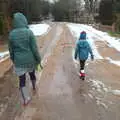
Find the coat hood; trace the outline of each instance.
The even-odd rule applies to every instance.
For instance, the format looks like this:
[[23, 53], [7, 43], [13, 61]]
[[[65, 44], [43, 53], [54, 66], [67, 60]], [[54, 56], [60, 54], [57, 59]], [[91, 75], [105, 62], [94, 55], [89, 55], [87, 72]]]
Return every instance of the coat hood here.
[[13, 27], [16, 28], [22, 28], [26, 27], [27, 29], [28, 25], [28, 22], [25, 16], [21, 13], [16, 13], [14, 14], [13, 23]]
[[80, 33], [80, 37], [79, 40], [86, 40], [86, 33], [87, 32], [83, 31]]

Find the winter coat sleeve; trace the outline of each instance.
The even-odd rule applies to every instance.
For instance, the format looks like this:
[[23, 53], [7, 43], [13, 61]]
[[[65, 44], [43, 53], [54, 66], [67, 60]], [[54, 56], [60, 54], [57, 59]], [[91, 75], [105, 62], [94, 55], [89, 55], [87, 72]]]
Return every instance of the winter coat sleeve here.
[[91, 53], [91, 58], [94, 59], [94, 55], [93, 54], [92, 49], [89, 43], [88, 44], [88, 48], [90, 55]]
[[30, 46], [33, 54], [38, 64], [41, 63], [41, 58], [39, 53], [38, 50], [36, 42], [36, 39], [32, 31], [30, 31]]
[[79, 47], [77, 43], [76, 45], [74, 58], [77, 59], [78, 53], [78, 47]]
[[12, 41], [10, 40], [12, 39], [10, 34], [9, 37], [9, 41], [8, 46], [10, 55], [10, 59], [11, 59], [13, 63], [14, 61], [14, 53], [12, 45]]

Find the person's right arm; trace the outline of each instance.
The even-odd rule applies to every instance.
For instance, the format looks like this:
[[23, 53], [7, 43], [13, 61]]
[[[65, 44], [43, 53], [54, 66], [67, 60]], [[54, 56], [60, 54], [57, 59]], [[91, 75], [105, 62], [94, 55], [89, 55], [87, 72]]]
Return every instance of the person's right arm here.
[[41, 58], [39, 53], [38, 50], [36, 42], [36, 39], [32, 31], [30, 29], [30, 46], [33, 54], [38, 64], [41, 64]]
[[88, 49], [91, 56], [91, 59], [94, 60], [94, 57], [92, 49], [89, 43], [87, 41], [88, 47]]

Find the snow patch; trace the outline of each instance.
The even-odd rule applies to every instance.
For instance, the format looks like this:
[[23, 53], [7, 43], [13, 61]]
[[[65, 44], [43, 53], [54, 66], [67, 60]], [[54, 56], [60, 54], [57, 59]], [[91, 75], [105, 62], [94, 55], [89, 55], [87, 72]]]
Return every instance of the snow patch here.
[[44, 34], [48, 32], [48, 29], [51, 27], [49, 25], [45, 24], [31, 24], [33, 25], [29, 25], [30, 30], [31, 29], [35, 36], [39, 36]]
[[9, 56], [5, 57], [1, 59], [0, 58], [0, 63], [3, 62], [9, 58]]
[[0, 63], [4, 61], [9, 58], [9, 51], [5, 51], [7, 52], [0, 52]]
[[[92, 80], [87, 81], [91, 83], [92, 90], [89, 91], [90, 93], [89, 96], [91, 97], [90, 94], [91, 94], [93, 95], [95, 91], [99, 97], [100, 95], [101, 94], [105, 95], [105, 93], [112, 93], [114, 95], [120, 96], [120, 90], [111, 90], [113, 89], [109, 87], [105, 87], [107, 86], [101, 81], [95, 80], [90, 79]], [[101, 98], [96, 97], [96, 93], [94, 97], [96, 98], [96, 101], [100, 102], [101, 100], [100, 101]], [[99, 93], [99, 94], [98, 95], [98, 93]], [[98, 104], [99, 104], [99, 103], [98, 102]], [[103, 106], [104, 106], [104, 105], [103, 104]]]
[[3, 113], [4, 113], [8, 106], [7, 104], [0, 104], [0, 117], [1, 117]]
[[82, 30], [83, 32], [83, 30], [87, 32], [88, 36], [88, 38], [91, 37], [92, 38], [96, 38], [101, 41], [107, 41], [110, 45], [110, 47], [113, 47], [119, 51], [120, 51], [120, 38], [112, 37], [106, 32], [103, 32], [96, 29], [91, 26], [82, 24], [68, 24], [68, 27], [72, 29], [72, 31], [78, 31], [74, 34], [77, 36], [78, 39], [81, 31]]
[[92, 48], [95, 59], [103, 59], [103, 58], [99, 53], [96, 46], [95, 45], [94, 41], [90, 36], [88, 42], [89, 42]]
[[96, 101], [97, 105], [101, 105], [102, 106], [106, 109], [108, 109], [108, 106], [104, 103], [98, 100]]
[[120, 61], [115, 61], [108, 57], [105, 59], [109, 60], [109, 62], [118, 66], [120, 66]]
[[2, 58], [6, 56], [7, 55], [9, 55], [9, 51], [4, 51], [6, 52], [0, 52], [0, 58]]
[[[91, 79], [87, 82], [89, 82], [92, 90], [89, 90], [89, 93], [91, 94], [88, 95], [90, 98], [94, 98], [96, 102], [97, 105], [101, 106], [106, 109], [108, 109], [107, 103], [108, 101], [105, 102], [105, 99], [104, 99], [106, 95], [106, 92], [107, 94], [110, 90], [110, 88], [106, 87], [106, 85], [101, 81]], [[91, 96], [92, 94], [92, 97]]]
[[102, 91], [106, 92], [110, 91], [109, 90], [102, 81], [94, 80], [91, 79], [88, 81], [92, 83], [91, 86], [93, 90], [97, 90], [99, 92], [104, 92]]
[[88, 95], [92, 100], [93, 98], [92, 94], [88, 93]]
[[115, 95], [120, 95], [120, 90], [111, 90], [111, 94], [112, 93]]

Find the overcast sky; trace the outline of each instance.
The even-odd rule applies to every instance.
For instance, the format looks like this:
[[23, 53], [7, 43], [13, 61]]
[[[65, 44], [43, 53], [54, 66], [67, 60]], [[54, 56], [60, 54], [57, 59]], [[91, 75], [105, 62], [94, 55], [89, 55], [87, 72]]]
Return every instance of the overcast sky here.
[[[47, 1], [53, 2], [55, 0], [49, 0]], [[84, 0], [80, 0], [83, 2], [84, 2]], [[56, 1], [57, 1], [58, 0], [56, 0]]]
[[53, 2], [53, 0], [49, 0], [47, 1]]

